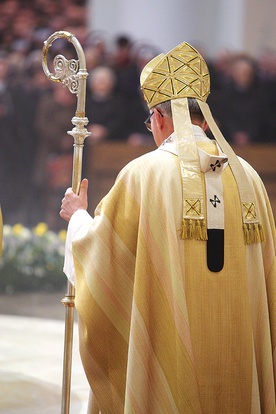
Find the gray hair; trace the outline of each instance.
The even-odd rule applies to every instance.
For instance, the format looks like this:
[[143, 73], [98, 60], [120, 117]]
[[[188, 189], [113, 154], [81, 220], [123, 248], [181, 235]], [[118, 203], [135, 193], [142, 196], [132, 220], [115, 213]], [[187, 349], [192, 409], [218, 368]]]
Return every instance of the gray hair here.
[[[204, 121], [204, 117], [197, 102], [195, 98], [188, 98], [188, 102], [189, 110], [192, 122], [193, 121], [199, 121], [200, 123]], [[163, 115], [169, 117], [167, 118], [172, 118], [172, 113], [171, 102], [170, 100], [161, 103], [155, 106], [162, 112]]]

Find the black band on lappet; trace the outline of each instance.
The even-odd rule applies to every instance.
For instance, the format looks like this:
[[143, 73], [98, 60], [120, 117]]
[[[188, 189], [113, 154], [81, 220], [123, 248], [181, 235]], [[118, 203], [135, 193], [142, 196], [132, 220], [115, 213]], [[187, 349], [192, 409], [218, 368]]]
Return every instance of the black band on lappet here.
[[208, 236], [207, 245], [207, 265], [209, 270], [213, 272], [217, 272], [221, 271], [224, 265], [224, 229], [207, 229]]

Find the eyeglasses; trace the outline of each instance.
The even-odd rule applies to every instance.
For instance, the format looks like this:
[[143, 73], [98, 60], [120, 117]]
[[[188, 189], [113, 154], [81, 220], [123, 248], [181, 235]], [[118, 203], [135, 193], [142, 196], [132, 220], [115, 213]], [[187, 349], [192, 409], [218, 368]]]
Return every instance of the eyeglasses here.
[[[151, 125], [151, 118], [154, 113], [154, 111], [152, 111], [149, 115], [145, 122], [144, 123], [148, 131], [152, 132]], [[155, 108], [159, 114], [163, 117], [163, 115], [159, 109], [157, 108]]]

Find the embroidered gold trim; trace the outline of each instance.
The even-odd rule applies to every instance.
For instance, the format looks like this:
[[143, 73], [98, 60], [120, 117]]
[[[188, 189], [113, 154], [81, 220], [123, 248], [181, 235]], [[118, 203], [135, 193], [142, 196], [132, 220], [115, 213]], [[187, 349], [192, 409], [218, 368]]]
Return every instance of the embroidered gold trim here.
[[243, 216], [245, 220], [256, 220], [257, 214], [256, 216], [255, 204], [252, 202], [248, 203], [242, 203], [243, 212]]
[[202, 212], [201, 205], [201, 201], [198, 199], [185, 199], [185, 217], [187, 216], [192, 218], [201, 216], [201, 210]]

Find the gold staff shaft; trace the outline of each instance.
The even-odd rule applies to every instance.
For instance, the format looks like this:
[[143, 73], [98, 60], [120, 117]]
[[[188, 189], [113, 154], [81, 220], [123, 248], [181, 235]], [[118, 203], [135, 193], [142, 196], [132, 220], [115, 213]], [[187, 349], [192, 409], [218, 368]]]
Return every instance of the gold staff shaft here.
[[[82, 160], [84, 141], [90, 134], [85, 127], [89, 121], [85, 116], [86, 79], [88, 75], [86, 68], [85, 56], [82, 48], [75, 36], [68, 32], [60, 31], [51, 35], [44, 43], [42, 54], [42, 64], [44, 72], [49, 79], [55, 82], [60, 82], [67, 86], [71, 92], [77, 95], [77, 107], [75, 115], [72, 119], [73, 129], [67, 133], [74, 137], [72, 184], [72, 188], [75, 193], [78, 193], [81, 180]], [[75, 294], [75, 290], [72, 284], [68, 282], [66, 295], [61, 301], [65, 307], [65, 325], [64, 348], [63, 370], [62, 395], [61, 414], [69, 414], [70, 406], [71, 382], [72, 360], [73, 338], [74, 316]], [[57, 55], [54, 59], [54, 68], [55, 72], [54, 76], [48, 69], [47, 58], [48, 52], [54, 40], [60, 38], [65, 38], [74, 45], [79, 60], [72, 59], [68, 61], [63, 55]]]

